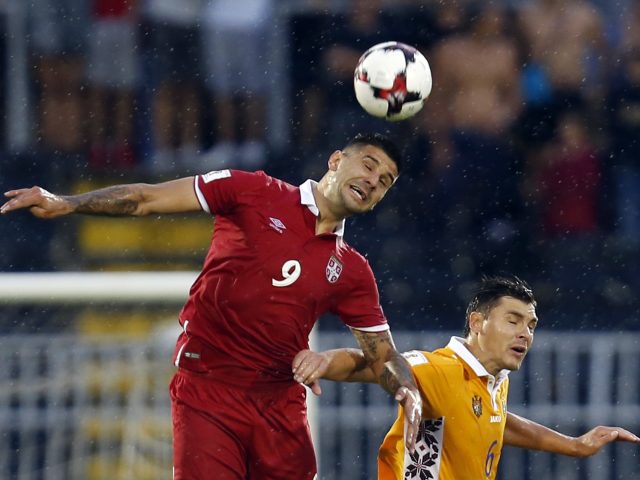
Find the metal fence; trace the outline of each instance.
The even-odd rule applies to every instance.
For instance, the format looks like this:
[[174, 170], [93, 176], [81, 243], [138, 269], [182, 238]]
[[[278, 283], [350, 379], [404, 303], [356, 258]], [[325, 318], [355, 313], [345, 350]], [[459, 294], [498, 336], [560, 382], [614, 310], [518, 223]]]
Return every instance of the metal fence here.
[[[170, 358], [172, 339], [162, 335], [143, 341], [125, 341], [121, 338], [90, 339], [77, 336], [0, 336], [0, 478], [14, 480], [171, 479], [170, 415], [167, 386], [172, 370]], [[640, 334], [629, 334], [539, 333], [522, 370], [511, 375], [510, 410], [570, 434], [582, 433], [597, 424], [616, 424], [635, 431], [640, 431]], [[376, 477], [375, 462], [377, 448], [395, 416], [396, 408], [389, 396], [376, 385], [324, 383], [315, 420], [319, 433], [319, 450], [320, 479], [372, 479]], [[501, 479], [626, 480], [640, 478], [639, 447], [616, 443], [590, 459], [579, 460], [506, 448], [501, 461]], [[399, 349], [433, 349], [447, 343], [449, 335], [438, 332], [395, 332], [394, 337]], [[350, 333], [319, 333], [317, 340], [320, 349], [354, 345]]]

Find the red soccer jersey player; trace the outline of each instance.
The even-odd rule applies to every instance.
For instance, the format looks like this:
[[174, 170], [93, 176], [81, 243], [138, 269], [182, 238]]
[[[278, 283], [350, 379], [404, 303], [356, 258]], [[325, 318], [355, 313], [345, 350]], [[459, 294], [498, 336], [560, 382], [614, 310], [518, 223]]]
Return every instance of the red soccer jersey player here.
[[[206, 210], [216, 216], [213, 240], [203, 268], [179, 317], [183, 330], [176, 348], [175, 363], [179, 368], [171, 384], [174, 443], [174, 479], [312, 479], [317, 471], [306, 418], [305, 393], [290, 365], [296, 353], [308, 346], [308, 335], [319, 315], [334, 311], [351, 328], [380, 384], [403, 404], [410, 423], [406, 442], [412, 447], [422, 405], [408, 365], [396, 351], [378, 300], [378, 294], [373, 275], [365, 259], [343, 241], [344, 221], [349, 216], [371, 210], [384, 196], [399, 174], [399, 155], [394, 145], [381, 135], [357, 136], [342, 150], [337, 150], [329, 157], [327, 174], [317, 183], [309, 181], [298, 188], [263, 174], [224, 170], [155, 185], [140, 184], [115, 186], [76, 196], [57, 196], [37, 187], [6, 192], [10, 200], [0, 208], [0, 213], [28, 207], [33, 214], [46, 219], [71, 213], [138, 215]], [[305, 382], [313, 384], [314, 379], [306, 377]]]

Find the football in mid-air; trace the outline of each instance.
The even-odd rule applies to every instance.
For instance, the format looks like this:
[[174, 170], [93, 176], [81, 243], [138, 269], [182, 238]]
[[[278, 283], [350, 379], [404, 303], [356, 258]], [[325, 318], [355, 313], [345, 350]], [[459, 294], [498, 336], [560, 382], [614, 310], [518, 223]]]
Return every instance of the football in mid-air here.
[[413, 116], [420, 110], [431, 91], [432, 85], [432, 78], [430, 68], [427, 60], [416, 48], [399, 42], [391, 41], [378, 44], [367, 50], [360, 58], [354, 73], [354, 87], [357, 100], [364, 110], [373, 116], [392, 121], [402, 120]]

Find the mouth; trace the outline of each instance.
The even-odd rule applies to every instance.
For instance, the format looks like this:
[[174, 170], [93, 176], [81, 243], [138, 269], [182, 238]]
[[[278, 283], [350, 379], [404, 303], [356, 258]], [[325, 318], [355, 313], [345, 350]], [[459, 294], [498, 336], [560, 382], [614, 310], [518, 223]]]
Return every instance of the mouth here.
[[519, 357], [523, 357], [525, 356], [527, 352], [527, 347], [525, 346], [518, 345], [511, 347], [510, 351], [514, 354]]
[[362, 202], [366, 202], [368, 197], [366, 192], [359, 186], [355, 184], [351, 184], [349, 187], [352, 192], [353, 192], [355, 197], [360, 201]]

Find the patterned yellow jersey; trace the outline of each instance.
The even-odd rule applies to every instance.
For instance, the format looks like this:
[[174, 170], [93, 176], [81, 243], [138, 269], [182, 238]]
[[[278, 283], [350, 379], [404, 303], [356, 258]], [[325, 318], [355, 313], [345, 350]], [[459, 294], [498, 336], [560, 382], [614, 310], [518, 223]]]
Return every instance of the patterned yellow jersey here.
[[495, 377], [488, 372], [466, 347], [464, 338], [453, 337], [447, 346], [432, 352], [411, 351], [403, 354], [411, 365], [423, 399], [423, 418], [417, 439], [415, 452], [411, 454], [405, 449], [404, 438], [406, 428], [403, 410], [399, 409], [398, 417], [385, 438], [378, 455], [378, 480], [474, 480], [495, 479], [502, 446], [507, 413], [508, 371], [503, 370]]

